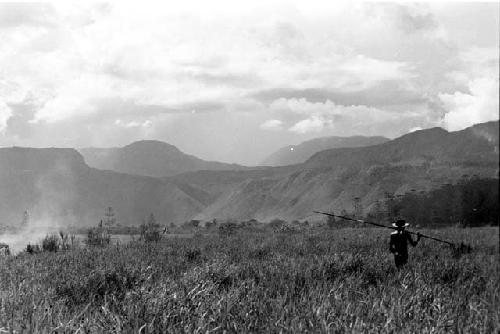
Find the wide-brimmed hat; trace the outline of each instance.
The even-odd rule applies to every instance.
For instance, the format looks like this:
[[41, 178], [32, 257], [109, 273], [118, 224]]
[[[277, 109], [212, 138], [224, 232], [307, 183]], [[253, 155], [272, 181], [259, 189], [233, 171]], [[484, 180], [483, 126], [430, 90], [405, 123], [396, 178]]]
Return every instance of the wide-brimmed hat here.
[[406, 221], [402, 219], [398, 220], [394, 223], [392, 223], [392, 226], [397, 227], [406, 227], [410, 225], [411, 224], [406, 223]]

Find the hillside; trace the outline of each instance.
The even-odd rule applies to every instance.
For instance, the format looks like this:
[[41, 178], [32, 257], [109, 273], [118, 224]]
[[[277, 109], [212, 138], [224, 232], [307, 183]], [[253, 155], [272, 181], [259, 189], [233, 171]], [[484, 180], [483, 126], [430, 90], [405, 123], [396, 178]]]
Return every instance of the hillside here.
[[[247, 174], [248, 178], [241, 178], [241, 182], [228, 186], [215, 202], [208, 206], [197, 218], [204, 219], [212, 217], [268, 220], [274, 218], [292, 219], [303, 218], [311, 218], [311, 212], [316, 209], [353, 210], [353, 198], [358, 196], [365, 211], [369, 211], [376, 201], [382, 199], [386, 192], [400, 194], [413, 190], [429, 190], [448, 182], [453, 182], [467, 175], [498, 178], [498, 121], [481, 124], [458, 132], [448, 132], [440, 128], [436, 128], [418, 131], [379, 145], [369, 147], [333, 149], [317, 153], [303, 164], [284, 168], [272, 168], [264, 175], [253, 175]], [[204, 185], [198, 181], [197, 185], [210, 193], [209, 180], [205, 180]]]
[[192, 171], [203, 170], [244, 170], [246, 167], [234, 164], [229, 164], [203, 160], [191, 155], [184, 153], [174, 146], [160, 141], [145, 140], [136, 142], [121, 148], [83, 148], [79, 150], [88, 165], [95, 168], [114, 171], [131, 174], [155, 177], [163, 177]]
[[377, 145], [388, 141], [388, 138], [378, 136], [372, 137], [357, 136], [345, 137], [331, 136], [333, 137], [323, 137], [303, 142], [298, 145], [292, 145], [284, 147], [275, 152], [265, 159], [261, 164], [265, 166], [282, 166], [303, 163], [313, 155], [318, 152], [325, 150], [336, 148], [347, 148]]
[[[354, 148], [336, 148], [316, 153], [304, 163], [295, 165], [241, 170], [208, 170], [194, 171], [161, 178], [156, 178], [96, 169], [88, 166], [81, 155], [73, 149], [0, 148], [0, 226], [17, 225], [21, 220], [23, 211], [27, 209], [36, 225], [67, 226], [87, 226], [96, 224], [102, 217], [106, 207], [112, 206], [117, 214], [118, 222], [124, 225], [137, 225], [148, 213], [154, 213], [160, 223], [180, 223], [188, 219], [223, 219], [227, 218], [244, 219], [254, 218], [265, 221], [275, 218], [291, 219], [322, 219], [311, 215], [313, 210], [353, 210], [353, 198], [358, 196], [365, 212], [369, 211], [378, 200], [383, 199], [386, 193], [402, 194], [412, 190], [430, 190], [462, 178], [466, 175], [499, 178], [498, 121], [477, 125], [458, 132], [448, 132], [439, 128], [418, 131], [378, 145]], [[145, 160], [143, 165], [129, 165], [127, 172], [139, 167], [143, 173], [162, 173], [157, 169], [151, 169], [146, 157], [138, 154], [135, 161]]]
[[150, 213], [154, 213], [159, 222], [181, 221], [202, 210], [204, 206], [170, 182], [149, 177], [138, 176], [94, 169], [85, 164], [83, 158], [76, 150], [51, 148], [39, 149], [14, 147], [0, 149], [0, 226], [15, 226], [21, 222], [22, 213], [27, 209], [30, 214], [32, 223], [38, 226], [84, 226], [95, 225], [102, 217], [106, 206], [112, 206], [116, 212], [118, 222], [124, 225], [136, 225]]

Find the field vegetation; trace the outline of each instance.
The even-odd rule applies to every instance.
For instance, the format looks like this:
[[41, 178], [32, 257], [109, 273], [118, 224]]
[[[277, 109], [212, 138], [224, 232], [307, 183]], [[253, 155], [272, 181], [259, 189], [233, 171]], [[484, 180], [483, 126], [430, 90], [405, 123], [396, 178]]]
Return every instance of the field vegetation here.
[[488, 227], [468, 229], [450, 228], [423, 232], [444, 238], [468, 243], [474, 248], [470, 254], [456, 254], [444, 245], [425, 239], [414, 249], [410, 249], [410, 265], [397, 272], [388, 249], [388, 230], [365, 228], [328, 229], [324, 228], [283, 229], [272, 232], [249, 228], [227, 227], [219, 231], [196, 233], [190, 238], [162, 238], [153, 242], [141, 239], [120, 245], [67, 247], [56, 251], [25, 252], [0, 258], [0, 332], [159, 333], [246, 333], [250, 332], [299, 333], [385, 332], [390, 333], [497, 333], [500, 329], [500, 305], [498, 227]]

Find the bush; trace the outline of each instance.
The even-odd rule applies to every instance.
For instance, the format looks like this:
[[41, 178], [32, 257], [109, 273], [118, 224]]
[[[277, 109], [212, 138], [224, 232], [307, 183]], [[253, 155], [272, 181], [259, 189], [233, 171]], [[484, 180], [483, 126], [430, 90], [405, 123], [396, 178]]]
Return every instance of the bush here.
[[35, 245], [28, 244], [26, 248], [26, 252], [29, 254], [34, 254], [39, 253], [41, 252], [40, 247], [39, 245], [33, 244]]
[[59, 239], [57, 235], [47, 235], [42, 241], [42, 250], [45, 252], [57, 252], [57, 251], [59, 248]]
[[146, 242], [156, 242], [160, 241], [161, 237], [160, 225], [156, 223], [156, 220], [153, 214], [151, 214], [148, 219], [148, 223], [144, 222], [141, 226], [141, 239], [145, 241]]
[[268, 227], [275, 231], [277, 231], [282, 230], [280, 229], [284, 227], [283, 226], [287, 225], [287, 222], [285, 220], [279, 219], [273, 219], [270, 223], [269, 221]]
[[0, 242], [0, 255], [10, 255], [10, 250], [9, 245]]
[[109, 233], [100, 226], [89, 229], [87, 235], [86, 244], [89, 246], [104, 246], [109, 244], [110, 242], [110, 237]]
[[238, 227], [236, 223], [231, 221], [227, 222], [226, 222], [220, 225], [218, 230], [219, 232], [219, 234], [227, 236], [234, 234], [236, 230]]

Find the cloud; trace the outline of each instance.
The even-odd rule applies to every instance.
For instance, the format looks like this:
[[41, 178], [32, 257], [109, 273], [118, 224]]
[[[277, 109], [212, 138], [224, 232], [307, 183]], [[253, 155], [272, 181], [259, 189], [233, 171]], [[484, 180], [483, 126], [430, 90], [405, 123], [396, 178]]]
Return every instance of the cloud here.
[[148, 128], [152, 126], [152, 122], [149, 120], [141, 121], [143, 122], [137, 121], [133, 121], [125, 122], [119, 119], [114, 122], [116, 124], [115, 125], [126, 128]]
[[295, 132], [300, 134], [304, 134], [312, 132], [320, 132], [327, 127], [333, 127], [333, 121], [320, 116], [314, 115], [309, 118], [302, 120], [298, 122], [289, 129], [291, 132]]
[[250, 97], [255, 99], [264, 103], [269, 103], [280, 98], [291, 99], [305, 99], [311, 102], [324, 102], [328, 100], [341, 105], [358, 105], [387, 106], [415, 104], [427, 103], [427, 97], [415, 87], [406, 82], [398, 80], [388, 80], [386, 81], [381, 81], [368, 88], [357, 90], [343, 90], [326, 88], [322, 87], [303, 89], [273, 88], [253, 93]]
[[297, 99], [295, 98], [288, 99], [284, 98], [279, 98], [271, 103], [268, 108], [273, 111], [296, 113], [294, 114], [311, 115], [315, 114], [318, 115], [334, 115], [336, 106], [332, 101], [328, 100], [324, 102], [310, 102], [304, 98]]
[[53, 20], [55, 19], [55, 11], [49, 4], [37, 3], [0, 3], [0, 28], [12, 28], [20, 26], [36, 26], [49, 27], [54, 24]]
[[499, 87], [498, 80], [486, 78], [472, 80], [469, 84], [470, 93], [456, 92], [452, 94], [440, 94], [439, 96], [447, 112], [443, 120], [443, 124], [447, 129], [452, 131], [459, 130], [477, 123], [485, 122], [499, 119], [499, 102], [498, 97]]
[[458, 56], [464, 66], [459, 69], [450, 73], [449, 77], [457, 83], [461, 89], [456, 91], [438, 94], [439, 99], [445, 112], [445, 114], [442, 120], [442, 125], [449, 130], [459, 130], [477, 123], [499, 119], [499, 81], [498, 77], [499, 67], [499, 61], [498, 48], [486, 48], [472, 47], [461, 52]]
[[281, 130], [283, 127], [283, 123], [281, 120], [273, 119], [269, 119], [271, 120], [267, 120], [263, 123], [260, 126], [261, 129], [270, 130]]
[[0, 101], [0, 133], [4, 132], [7, 126], [7, 122], [12, 115], [12, 111], [8, 105], [6, 104], [1, 99]]
[[265, 4], [189, 1], [176, 4], [145, 6], [140, 3], [85, 4], [59, 3], [43, 5], [25, 3], [0, 5], [0, 72], [1, 128], [0, 145], [56, 146], [122, 145], [144, 137], [169, 141], [209, 159], [250, 161], [250, 156], [267, 155], [265, 151], [315, 136], [364, 134], [395, 136], [412, 128], [442, 125], [458, 127], [465, 123], [466, 115], [480, 106], [486, 115], [472, 117], [470, 121], [486, 119], [492, 114], [495, 77], [498, 71], [498, 4], [478, 5], [460, 5], [352, 3], [270, 2]]
[[340, 105], [328, 100], [324, 102], [310, 102], [303, 98], [299, 99], [290, 99], [280, 98], [271, 103], [269, 109], [283, 119], [287, 120], [292, 123], [288, 130], [294, 133], [301, 134], [317, 133], [323, 135], [333, 135], [332, 130], [337, 135], [351, 135], [355, 134], [370, 135], [382, 134], [389, 137], [394, 137], [402, 134], [410, 129], [418, 127], [423, 128], [434, 126], [437, 118], [434, 111], [426, 104], [404, 108], [394, 110], [361, 105]]
[[385, 11], [385, 15], [391, 17], [394, 21], [396, 26], [404, 32], [408, 34], [420, 33], [423, 31], [431, 31], [439, 26], [434, 15], [428, 11], [425, 5], [419, 4], [408, 4], [404, 5], [400, 4], [386, 4]]

